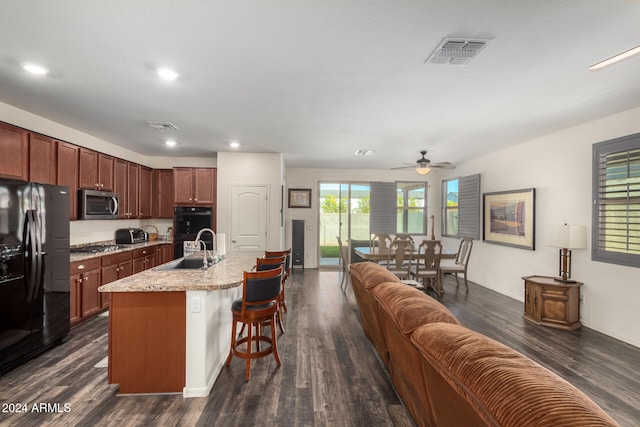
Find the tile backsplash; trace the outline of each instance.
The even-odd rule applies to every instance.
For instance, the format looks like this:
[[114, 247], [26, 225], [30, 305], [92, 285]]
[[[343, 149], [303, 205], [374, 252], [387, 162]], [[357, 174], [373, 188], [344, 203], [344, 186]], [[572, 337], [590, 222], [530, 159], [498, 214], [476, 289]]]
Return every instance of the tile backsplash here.
[[135, 228], [142, 228], [146, 225], [155, 225], [158, 229], [159, 235], [166, 235], [168, 227], [172, 226], [172, 219], [159, 219], [141, 220], [133, 219], [131, 220], [79, 220], [70, 222], [70, 244], [75, 245], [89, 243], [106, 241], [115, 239], [115, 232], [117, 229], [130, 227]]

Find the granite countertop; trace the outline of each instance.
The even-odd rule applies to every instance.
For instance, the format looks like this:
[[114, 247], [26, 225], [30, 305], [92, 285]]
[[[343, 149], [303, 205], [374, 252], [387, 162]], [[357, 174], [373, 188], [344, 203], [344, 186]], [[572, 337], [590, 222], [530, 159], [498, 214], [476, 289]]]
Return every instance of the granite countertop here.
[[159, 292], [201, 290], [220, 290], [241, 286], [244, 271], [251, 271], [255, 264], [256, 258], [263, 255], [263, 251], [238, 251], [228, 254], [226, 258], [206, 270], [196, 269], [160, 270], [159, 266], [110, 283], [98, 288], [99, 292]]
[[[165, 244], [173, 244], [173, 240], [156, 240], [133, 244], [118, 244], [119, 248], [115, 250], [94, 253], [88, 252], [70, 253], [70, 262], [82, 261], [90, 259], [133, 250], [141, 248]], [[108, 241], [104, 242], [100, 242], [83, 245], [78, 246], [87, 246], [99, 244], [102, 245], [116, 245], [114, 241]]]

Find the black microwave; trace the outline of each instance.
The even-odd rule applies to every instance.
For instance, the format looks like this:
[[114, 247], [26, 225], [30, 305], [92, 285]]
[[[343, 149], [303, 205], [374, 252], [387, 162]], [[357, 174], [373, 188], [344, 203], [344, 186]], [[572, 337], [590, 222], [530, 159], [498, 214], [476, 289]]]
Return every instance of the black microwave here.
[[87, 190], [83, 189], [78, 191], [79, 219], [118, 219], [119, 215], [119, 210], [118, 194], [109, 192], [94, 190]]

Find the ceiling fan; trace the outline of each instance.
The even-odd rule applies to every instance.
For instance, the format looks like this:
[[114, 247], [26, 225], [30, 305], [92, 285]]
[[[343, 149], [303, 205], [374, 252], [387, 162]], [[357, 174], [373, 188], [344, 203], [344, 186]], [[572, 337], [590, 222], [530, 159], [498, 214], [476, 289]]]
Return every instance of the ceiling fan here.
[[406, 163], [408, 166], [404, 166], [392, 168], [392, 170], [399, 169], [411, 168], [415, 168], [417, 173], [421, 175], [425, 175], [429, 173], [431, 169], [453, 169], [456, 167], [449, 162], [443, 162], [433, 163], [425, 157], [427, 152], [426, 150], [423, 150], [419, 152], [423, 156], [414, 163]]

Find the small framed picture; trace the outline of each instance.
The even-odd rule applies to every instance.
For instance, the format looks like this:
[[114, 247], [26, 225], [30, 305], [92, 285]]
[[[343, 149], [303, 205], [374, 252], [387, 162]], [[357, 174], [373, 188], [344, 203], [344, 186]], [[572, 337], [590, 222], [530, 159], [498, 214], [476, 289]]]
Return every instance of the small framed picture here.
[[288, 208], [311, 208], [311, 189], [288, 189]]

